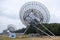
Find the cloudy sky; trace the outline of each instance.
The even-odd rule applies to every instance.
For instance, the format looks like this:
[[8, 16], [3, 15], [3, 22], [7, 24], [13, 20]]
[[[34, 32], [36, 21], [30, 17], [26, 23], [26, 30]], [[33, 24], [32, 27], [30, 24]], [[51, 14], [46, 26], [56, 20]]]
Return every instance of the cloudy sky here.
[[[21, 29], [21, 28], [25, 27], [22, 23], [19, 18], [19, 12], [22, 5], [27, 2], [31, 1], [33, 0], [0, 0], [0, 33], [5, 29], [7, 28], [7, 25], [11, 24], [15, 25], [17, 29]], [[40, 2], [45, 5], [48, 9], [50, 13], [50, 23], [60, 23], [60, 7], [59, 9], [60, 5], [60, 0], [34, 0], [32, 1], [36, 1]]]

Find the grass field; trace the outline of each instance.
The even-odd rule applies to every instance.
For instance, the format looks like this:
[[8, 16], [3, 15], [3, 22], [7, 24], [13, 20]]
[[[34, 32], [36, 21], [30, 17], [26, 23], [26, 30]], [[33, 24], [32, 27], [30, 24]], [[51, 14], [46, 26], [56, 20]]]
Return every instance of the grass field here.
[[2, 36], [1, 38], [0, 36], [0, 40], [60, 40], [60, 36], [57, 36], [53, 37], [52, 35], [52, 38], [50, 38], [46, 36], [41, 38], [42, 37], [35, 37], [27, 38], [29, 37], [24, 38], [20, 38], [18, 37], [14, 39], [12, 39], [8, 37]]

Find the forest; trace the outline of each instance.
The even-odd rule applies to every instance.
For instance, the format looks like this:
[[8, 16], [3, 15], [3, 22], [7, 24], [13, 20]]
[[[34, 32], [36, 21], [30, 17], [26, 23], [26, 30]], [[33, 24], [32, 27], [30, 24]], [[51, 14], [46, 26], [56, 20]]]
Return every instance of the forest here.
[[[44, 23], [43, 25], [47, 28], [57, 36], [60, 36], [60, 24], [58, 23], [48, 23], [50, 24]], [[25, 34], [36, 33], [41, 33], [41, 32], [32, 26], [30, 24], [29, 28]], [[23, 33], [26, 29], [28, 26], [25, 28], [20, 29], [16, 31], [14, 32], [16, 33]], [[41, 29], [51, 35], [50, 33], [39, 24], [37, 25], [39, 26], [35, 26]]]

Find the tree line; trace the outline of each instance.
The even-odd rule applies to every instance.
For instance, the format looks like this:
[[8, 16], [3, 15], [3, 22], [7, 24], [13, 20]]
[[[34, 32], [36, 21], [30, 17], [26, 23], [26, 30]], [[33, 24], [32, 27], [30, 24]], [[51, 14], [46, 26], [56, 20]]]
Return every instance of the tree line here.
[[[48, 23], [50, 24], [44, 23], [43, 25], [49, 29], [49, 30], [55, 34], [55, 35], [60, 36], [60, 24], [58, 23]], [[32, 26], [30, 25], [29, 29], [27, 30], [26, 34], [35, 33], [41, 33], [41, 32]], [[15, 33], [23, 33], [26, 29], [28, 26], [25, 28], [23, 28], [15, 31]], [[37, 27], [41, 29], [51, 35], [48, 31], [43, 28], [39, 23]]]

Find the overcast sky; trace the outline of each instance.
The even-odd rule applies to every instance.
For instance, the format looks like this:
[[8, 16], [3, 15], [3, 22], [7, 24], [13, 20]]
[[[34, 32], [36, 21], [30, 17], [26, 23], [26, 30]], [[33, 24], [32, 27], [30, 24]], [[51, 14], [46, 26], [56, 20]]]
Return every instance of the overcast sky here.
[[[0, 0], [0, 33], [5, 29], [7, 28], [7, 25], [11, 24], [15, 25], [17, 29], [21, 29], [21, 28], [25, 27], [22, 23], [19, 18], [19, 12], [22, 5], [27, 2], [31, 1], [33, 0]], [[60, 23], [60, 7], [59, 9], [60, 5], [60, 0], [34, 0], [32, 1], [36, 1], [40, 2], [45, 5], [48, 9], [50, 13], [50, 23]]]

